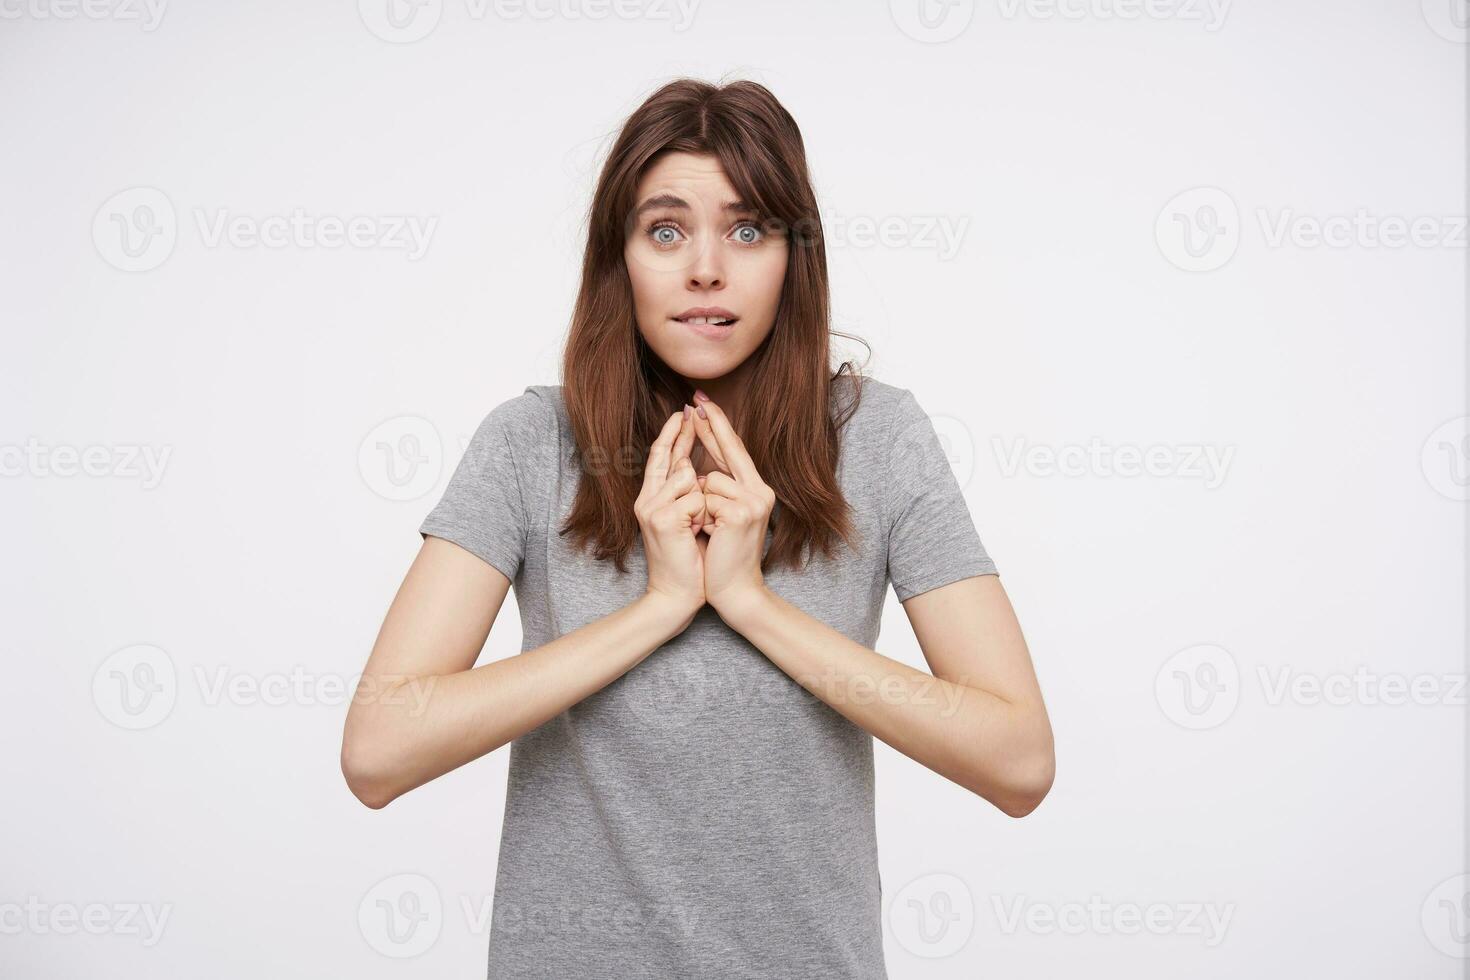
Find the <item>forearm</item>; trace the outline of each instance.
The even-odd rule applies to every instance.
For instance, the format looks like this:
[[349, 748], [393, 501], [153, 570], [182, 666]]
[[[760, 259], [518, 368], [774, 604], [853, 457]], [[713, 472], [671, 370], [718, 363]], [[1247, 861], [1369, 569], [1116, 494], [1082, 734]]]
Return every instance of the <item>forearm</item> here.
[[344, 767], [357, 795], [374, 809], [529, 732], [621, 676], [685, 627], [691, 616], [654, 594], [646, 594], [624, 607], [532, 650], [453, 674], [402, 678], [354, 704], [344, 742]]
[[1028, 812], [1051, 778], [1043, 773], [1051, 756], [1050, 727], [1031, 706], [1012, 703], [990, 691], [964, 683], [965, 678], [940, 678], [870, 650], [767, 590], [734, 613], [720, 615], [780, 669], [849, 720], [907, 756], [985, 798], [1012, 816]]

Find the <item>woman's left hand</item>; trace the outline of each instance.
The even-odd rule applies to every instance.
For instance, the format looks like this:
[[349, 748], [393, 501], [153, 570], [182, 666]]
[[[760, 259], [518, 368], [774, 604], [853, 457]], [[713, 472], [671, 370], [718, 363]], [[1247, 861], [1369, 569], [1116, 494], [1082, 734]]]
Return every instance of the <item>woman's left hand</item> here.
[[705, 419], [695, 412], [695, 432], [717, 469], [702, 477], [708, 518], [701, 531], [709, 537], [696, 537], [704, 546], [705, 600], [722, 614], [759, 597], [766, 589], [761, 569], [768, 523], [776, 499], [774, 491], [763, 482], [743, 443], [720, 408], [697, 393], [696, 407], [705, 409]]

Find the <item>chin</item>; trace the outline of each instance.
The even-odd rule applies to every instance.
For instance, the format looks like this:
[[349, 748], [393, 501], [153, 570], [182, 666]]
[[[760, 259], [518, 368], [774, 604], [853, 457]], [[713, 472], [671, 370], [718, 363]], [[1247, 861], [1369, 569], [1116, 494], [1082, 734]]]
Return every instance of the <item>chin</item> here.
[[736, 369], [744, 358], [723, 353], [715, 357], [705, 353], [682, 350], [666, 356], [663, 352], [655, 351], [668, 367], [683, 377], [692, 381], [712, 380], [723, 377]]

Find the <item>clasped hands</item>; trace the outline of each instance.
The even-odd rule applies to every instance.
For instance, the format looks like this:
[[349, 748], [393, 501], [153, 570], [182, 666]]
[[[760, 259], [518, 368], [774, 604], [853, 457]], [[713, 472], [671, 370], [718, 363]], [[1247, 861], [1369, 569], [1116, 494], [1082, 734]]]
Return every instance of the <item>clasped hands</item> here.
[[[764, 483], [744, 445], [722, 410], [696, 389], [696, 408], [687, 407], [667, 420], [650, 448], [643, 483], [634, 507], [642, 533], [648, 568], [648, 590], [673, 599], [691, 615], [708, 602], [728, 622], [732, 612], [760, 599], [766, 590], [761, 568], [768, 521], [776, 500], [774, 491]], [[717, 469], [697, 476], [690, 455], [696, 437]]]

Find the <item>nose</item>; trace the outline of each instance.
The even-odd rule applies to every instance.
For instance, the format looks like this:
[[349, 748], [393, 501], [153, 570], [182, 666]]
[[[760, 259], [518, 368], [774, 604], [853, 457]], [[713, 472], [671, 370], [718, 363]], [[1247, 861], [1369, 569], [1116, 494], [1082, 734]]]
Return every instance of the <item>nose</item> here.
[[724, 287], [723, 255], [718, 244], [704, 241], [690, 266], [688, 286], [693, 289], [717, 289]]

